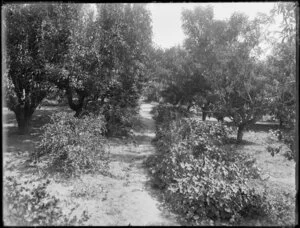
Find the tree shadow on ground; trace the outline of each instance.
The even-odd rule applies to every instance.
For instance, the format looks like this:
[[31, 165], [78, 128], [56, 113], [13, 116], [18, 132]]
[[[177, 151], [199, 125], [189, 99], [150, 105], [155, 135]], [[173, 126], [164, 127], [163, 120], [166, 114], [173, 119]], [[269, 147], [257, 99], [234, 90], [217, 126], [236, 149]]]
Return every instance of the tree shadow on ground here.
[[264, 132], [268, 132], [270, 130], [276, 130], [281, 129], [279, 125], [277, 124], [261, 123], [258, 123], [248, 126], [246, 130], [249, 131], [259, 132], [263, 131]]
[[250, 141], [243, 139], [241, 142], [237, 143], [237, 141], [236, 137], [230, 137], [226, 140], [228, 141], [223, 145], [227, 146], [226, 145], [228, 146], [233, 145], [237, 146], [252, 145], [257, 145], [257, 143], [252, 141]]
[[111, 161], [121, 161], [127, 163], [132, 163], [137, 161], [141, 161], [145, 159], [148, 156], [146, 155], [129, 154], [112, 154], [110, 155]]
[[[30, 132], [28, 133], [40, 133], [41, 127], [50, 122], [50, 119], [51, 115], [55, 113], [64, 111], [65, 112], [73, 112], [68, 107], [64, 106], [50, 106], [52, 107], [45, 106], [47, 107], [42, 107], [37, 109], [34, 113], [32, 117]], [[15, 135], [19, 135], [16, 118], [15, 119], [15, 114], [11, 111], [7, 110], [3, 112], [3, 120], [4, 130], [7, 134], [8, 137], [14, 137]]]
[[18, 173], [27, 174], [37, 174], [37, 167], [32, 162], [31, 156], [34, 151], [36, 147], [36, 144], [40, 141], [40, 137], [42, 132], [42, 127], [46, 124], [50, 122], [50, 116], [54, 113], [61, 111], [65, 111], [70, 112], [67, 107], [52, 107], [44, 107], [37, 109], [33, 115], [31, 124], [31, 128], [28, 134], [20, 134], [17, 126], [17, 122], [15, 118], [15, 114], [11, 111], [5, 110], [3, 112], [3, 150], [4, 154], [3, 158], [8, 160], [7, 161], [4, 166], [4, 171], [8, 171], [13, 170]]
[[153, 138], [153, 136], [145, 135], [135, 135], [134, 137], [134, 141], [135, 141], [137, 145], [139, 145], [151, 142], [151, 141]]

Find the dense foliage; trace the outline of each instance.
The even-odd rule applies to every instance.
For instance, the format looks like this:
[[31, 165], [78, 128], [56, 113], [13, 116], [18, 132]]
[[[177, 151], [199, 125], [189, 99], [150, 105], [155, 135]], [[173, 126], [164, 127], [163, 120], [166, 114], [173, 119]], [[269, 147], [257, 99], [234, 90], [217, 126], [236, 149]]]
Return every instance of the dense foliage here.
[[238, 128], [237, 139], [238, 142], [242, 141], [243, 132], [246, 126], [254, 123], [261, 118], [263, 114], [267, 111], [267, 97], [264, 91], [266, 83], [265, 74], [265, 64], [259, 59], [260, 53], [259, 41], [261, 36], [260, 26], [261, 22], [258, 18], [250, 21], [244, 14], [235, 13], [227, 20], [215, 20], [212, 7], [203, 8], [199, 7], [192, 10], [187, 10], [183, 12], [183, 27], [187, 37], [185, 44], [186, 49], [191, 53], [193, 59], [201, 66], [202, 70], [206, 72], [206, 78], [211, 84], [214, 94], [218, 96], [215, 103], [214, 102], [211, 110], [229, 117]]
[[165, 78], [164, 76], [169, 73], [168, 72], [167, 70], [164, 66], [165, 61], [164, 60], [164, 50], [161, 48], [157, 47], [153, 45], [149, 52], [148, 72], [147, 75], [146, 82], [147, 82], [143, 89], [143, 95], [147, 101], [151, 102], [152, 101], [158, 102], [161, 98], [161, 91], [166, 87]]
[[266, 148], [269, 153], [273, 156], [280, 153], [280, 152], [284, 151], [283, 155], [289, 160], [294, 160], [296, 163], [297, 157], [296, 153], [295, 136], [295, 130], [284, 130], [284, 131], [279, 129], [279, 130], [274, 131], [270, 131], [271, 137], [271, 141], [274, 142], [282, 142], [288, 148], [284, 148], [283, 144], [279, 146], [275, 145], [268, 145]]
[[[297, 133], [296, 118], [297, 93], [296, 84], [296, 25], [296, 4], [291, 2], [285, 2], [283, 3], [277, 3], [272, 11], [273, 15], [280, 16], [281, 22], [281, 30], [276, 32], [278, 32], [282, 41], [277, 40], [273, 42], [273, 49], [270, 56], [267, 57], [268, 68], [267, 68], [269, 84], [267, 91], [270, 103], [269, 113], [275, 116], [275, 117], [279, 122], [281, 129], [275, 133], [277, 139], [285, 144], [289, 149], [283, 154], [289, 159], [293, 159], [296, 161], [297, 157], [296, 148], [297, 141], [296, 137]], [[282, 151], [282, 147], [278, 147], [270, 146], [268, 149], [273, 155]]]
[[[295, 123], [295, 79], [295, 19], [293, 3], [277, 3], [272, 15], [259, 15], [251, 21], [245, 14], [237, 13], [232, 14], [230, 18], [225, 20], [218, 20], [214, 18], [214, 12], [212, 7], [197, 7], [192, 10], [184, 10], [182, 14], [182, 26], [186, 35], [184, 45], [170, 48], [165, 50], [155, 49], [154, 72], [149, 90], [153, 99], [160, 100], [159, 96], [165, 102], [184, 107], [188, 110], [193, 106], [202, 109], [203, 121], [208, 114], [222, 121], [225, 117], [229, 117], [237, 128], [237, 142], [241, 142], [243, 138], [243, 133], [248, 126], [254, 124], [267, 113], [274, 115], [280, 120], [280, 124]], [[272, 53], [265, 60], [262, 55], [262, 36], [268, 37], [264, 30], [275, 14], [283, 15], [282, 32], [282, 43], [277, 43], [268, 38], [269, 43], [272, 47]]]
[[78, 97], [76, 105], [72, 109], [76, 111], [76, 116], [79, 116], [82, 111], [92, 112], [96, 111], [104, 116], [107, 122], [107, 129], [110, 134], [118, 133], [118, 129], [124, 126], [124, 131], [130, 127], [130, 118], [126, 117], [136, 115], [138, 103], [147, 69], [148, 53], [151, 43], [151, 22], [149, 14], [143, 4], [97, 4], [97, 15], [87, 14], [85, 20], [81, 21], [74, 31], [72, 38], [72, 44], [70, 50], [70, 57], [67, 66], [68, 73], [66, 86], [70, 88], [66, 90], [69, 104], [75, 104], [76, 96]]
[[7, 224], [19, 226], [41, 226], [64, 225], [82, 225], [88, 218], [86, 214], [83, 214], [81, 218], [71, 217], [70, 214], [64, 214], [62, 209], [59, 204], [60, 203], [59, 199], [54, 196], [52, 196], [45, 191], [50, 182], [49, 179], [38, 183], [33, 181], [22, 181], [24, 182], [17, 181], [15, 177], [11, 176], [10, 177], [6, 177], [5, 181], [4, 192], [5, 196], [4, 205], [4, 213], [6, 214]]
[[[151, 45], [151, 20], [149, 12], [143, 4], [97, 4], [95, 14], [89, 10], [84, 4], [34, 4], [10, 5], [6, 7], [6, 18], [5, 27], [7, 31], [7, 70], [6, 90], [8, 107], [15, 112], [21, 130], [27, 131], [32, 114], [45, 97], [52, 93], [64, 93], [71, 109], [75, 111], [75, 116], [79, 117], [85, 112], [101, 112], [106, 118], [108, 132], [123, 125], [127, 125], [128, 117], [125, 121], [122, 116], [130, 116], [135, 114], [139, 99], [148, 69], [148, 55]], [[23, 29], [16, 29], [19, 25]]]
[[43, 44], [44, 37], [43, 32], [43, 23], [46, 13], [45, 9], [40, 5], [28, 5], [24, 6], [18, 5], [6, 6], [6, 20], [4, 24], [5, 26], [7, 36], [6, 39], [6, 49], [7, 77], [5, 82], [6, 86], [5, 94], [8, 108], [15, 112], [19, 128], [22, 133], [26, 133], [29, 128], [32, 115], [38, 106], [51, 90], [51, 86], [47, 79], [47, 71], [45, 65], [47, 61], [44, 54], [47, 50]]
[[38, 143], [36, 151], [33, 154], [34, 158], [43, 169], [48, 168], [52, 168], [57, 169], [67, 175], [74, 175], [78, 174], [98, 171], [99, 172], [105, 173], [107, 170], [109, 159], [109, 154], [104, 136], [105, 132], [105, 123], [102, 116], [86, 116], [79, 119], [74, 117], [69, 113], [55, 113], [51, 118], [51, 122], [43, 127], [44, 128], [44, 132], [41, 137], [41, 141]]
[[268, 57], [268, 74], [269, 86], [267, 91], [269, 92], [269, 99], [271, 104], [270, 106], [269, 113], [275, 116], [279, 121], [281, 127], [291, 127], [295, 125], [296, 115], [296, 51], [294, 47], [293, 43], [277, 43], [275, 46], [271, 56]]
[[204, 76], [205, 72], [196, 65], [191, 58], [188, 52], [179, 46], [164, 50], [156, 49], [154, 51], [153, 58], [155, 59], [152, 64], [156, 67], [152, 66], [151, 71], [154, 76], [150, 76], [150, 81], [153, 85], [148, 86], [148, 97], [152, 96], [157, 102], [161, 97], [164, 102], [179, 106], [186, 106], [188, 111], [194, 104], [197, 97], [204, 98], [210, 89], [210, 86]]
[[[224, 146], [229, 139], [227, 135], [233, 131], [219, 123], [210, 123], [204, 122], [196, 118], [177, 118], [179, 119], [158, 123], [155, 144], [159, 153], [148, 160], [148, 164], [153, 175], [155, 185], [164, 191], [165, 198], [172, 209], [184, 216], [185, 219], [195, 225], [208, 224], [211, 220], [219, 224], [226, 222], [233, 224], [239, 224], [243, 219], [262, 218], [269, 213], [270, 207], [266, 200], [266, 195], [261, 195], [246, 185], [249, 178], [256, 178], [260, 175], [254, 164], [256, 162], [248, 156], [239, 153], [229, 146]], [[163, 115], [161, 111], [158, 116]], [[162, 117], [155, 117], [161, 120]]]

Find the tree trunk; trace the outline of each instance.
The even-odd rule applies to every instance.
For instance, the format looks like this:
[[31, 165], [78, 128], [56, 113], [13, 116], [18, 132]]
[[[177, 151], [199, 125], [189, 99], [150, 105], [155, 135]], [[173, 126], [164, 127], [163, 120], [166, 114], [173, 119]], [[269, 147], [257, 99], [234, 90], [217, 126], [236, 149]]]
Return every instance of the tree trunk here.
[[217, 118], [218, 122], [224, 122], [224, 117], [219, 117]]
[[242, 142], [244, 127], [245, 129], [245, 125], [240, 125], [238, 126], [237, 139], [237, 143], [241, 143]]
[[202, 107], [202, 121], [205, 121], [208, 113], [207, 112], [207, 106], [205, 105], [203, 106]]
[[16, 107], [15, 114], [18, 125], [20, 135], [21, 134], [27, 134], [29, 132], [31, 123], [32, 116], [33, 112], [32, 111], [27, 109], [23, 107], [18, 107], [17, 109]]
[[202, 110], [202, 121], [205, 121], [206, 119], [207, 114], [206, 111]]
[[85, 96], [84, 92], [80, 93], [81, 92], [76, 91], [78, 95], [78, 100], [77, 104], [74, 103], [73, 98], [73, 93], [71, 88], [67, 88], [69, 89], [66, 89], [66, 93], [68, 101], [69, 106], [73, 111], [74, 109], [75, 113], [74, 117], [79, 117], [82, 111], [83, 111]]
[[75, 117], [77, 118], [81, 116], [80, 115], [82, 112], [82, 108], [80, 108], [76, 110], [74, 116]]
[[283, 124], [284, 122], [280, 117], [279, 120], [279, 124], [280, 128], [283, 128]]

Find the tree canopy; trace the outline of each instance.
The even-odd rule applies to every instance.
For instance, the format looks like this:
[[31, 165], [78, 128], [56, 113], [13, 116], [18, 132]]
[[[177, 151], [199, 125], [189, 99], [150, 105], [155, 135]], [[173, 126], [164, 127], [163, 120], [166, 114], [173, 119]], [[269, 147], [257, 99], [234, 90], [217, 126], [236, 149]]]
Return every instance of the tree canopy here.
[[[86, 10], [82, 4], [25, 4], [21, 5], [11, 5], [7, 7], [6, 27], [7, 31], [7, 52], [8, 60], [7, 95], [8, 107], [16, 113], [17, 119], [23, 118], [27, 119], [18, 123], [21, 128], [21, 122], [27, 125], [35, 109], [48, 94], [56, 88], [65, 92], [70, 108], [74, 110], [77, 117], [85, 110], [102, 112], [109, 119], [118, 108], [135, 108], [144, 83], [147, 71], [148, 53], [151, 47], [152, 37], [151, 18], [149, 12], [143, 4], [98, 4], [96, 19], [92, 13]], [[18, 25], [23, 29], [15, 29]]]

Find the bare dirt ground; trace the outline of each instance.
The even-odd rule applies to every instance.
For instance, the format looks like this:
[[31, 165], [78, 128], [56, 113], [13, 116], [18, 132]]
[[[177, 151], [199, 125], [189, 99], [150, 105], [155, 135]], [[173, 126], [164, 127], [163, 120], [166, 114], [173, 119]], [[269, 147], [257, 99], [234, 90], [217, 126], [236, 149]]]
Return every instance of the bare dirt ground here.
[[[150, 112], [154, 104], [141, 103], [140, 118], [143, 127], [134, 131], [136, 143], [127, 143], [118, 139], [110, 139], [111, 162], [110, 167], [111, 176], [95, 175], [85, 175], [80, 178], [66, 180], [55, 176], [51, 177], [52, 181], [48, 187], [48, 192], [61, 199], [62, 206], [67, 213], [72, 207], [76, 209], [70, 214], [79, 216], [86, 210], [89, 218], [84, 225], [180, 225], [175, 215], [169, 212], [159, 200], [158, 193], [150, 187], [149, 178], [146, 170], [143, 166], [143, 161], [151, 154], [156, 152], [150, 141], [155, 136], [154, 125]], [[276, 199], [283, 196], [295, 209], [295, 197], [296, 191], [295, 176], [295, 162], [287, 160], [282, 154], [273, 157], [265, 150], [267, 143], [275, 143], [269, 140], [269, 133], [264, 129], [254, 129], [245, 133], [244, 138], [246, 143], [235, 148], [256, 158], [256, 164], [261, 171], [263, 177], [249, 184], [259, 190], [264, 188], [268, 190], [270, 198]], [[34, 150], [35, 144], [39, 139], [40, 127], [49, 120], [49, 115], [54, 112], [61, 111], [67, 111], [68, 107], [42, 107], [34, 115], [32, 132], [28, 135], [18, 135], [15, 118], [12, 112], [3, 108], [3, 114], [6, 118], [3, 122], [3, 146], [3, 164], [4, 176], [13, 175], [21, 179], [38, 179], [39, 175], [36, 168], [27, 161], [30, 152]], [[295, 218], [295, 210], [291, 210], [289, 219], [292, 225]]]
[[[134, 132], [136, 143], [129, 143], [116, 139], [110, 140], [111, 161], [110, 168], [111, 176], [95, 175], [85, 175], [80, 178], [67, 180], [54, 177], [47, 190], [50, 193], [61, 199], [62, 206], [67, 214], [75, 204], [75, 209], [70, 216], [79, 216], [85, 211], [87, 211], [89, 218], [84, 225], [179, 225], [176, 221], [176, 217], [167, 211], [158, 200], [155, 190], [151, 189], [147, 172], [143, 166], [143, 162], [146, 157], [155, 152], [155, 148], [151, 145], [151, 141], [154, 136], [154, 122], [151, 117], [150, 112], [153, 106], [152, 104], [141, 104], [140, 115], [141, 121], [144, 127]], [[24, 162], [30, 151], [34, 150], [34, 142], [38, 140], [34, 132], [28, 136], [20, 136], [15, 133], [15, 123], [13, 123], [13, 116], [9, 116], [6, 122], [6, 127], [10, 127], [6, 141], [7, 145], [4, 156], [5, 175], [15, 175], [21, 178], [25, 178], [30, 179], [37, 175], [36, 170], [30, 170], [30, 166]]]
[[88, 175], [82, 176], [80, 180], [73, 181], [65, 186], [57, 184], [50, 186], [49, 190], [57, 195], [65, 192], [65, 199], [72, 201], [72, 197], [76, 196], [76, 201], [79, 205], [75, 212], [79, 215], [85, 210], [89, 213], [90, 217], [86, 225], [174, 225], [178, 225], [174, 216], [165, 210], [155, 196], [155, 192], [149, 187], [148, 182], [149, 178], [142, 164], [144, 159], [156, 151], [151, 144], [151, 140], [154, 136], [154, 123], [149, 113], [152, 108], [152, 104], [142, 104], [140, 111], [141, 120], [145, 128], [133, 133], [135, 134], [136, 146], [132, 143], [125, 144], [121, 141], [116, 139], [110, 141], [111, 160], [110, 169], [111, 176], [93, 175], [95, 176]]

